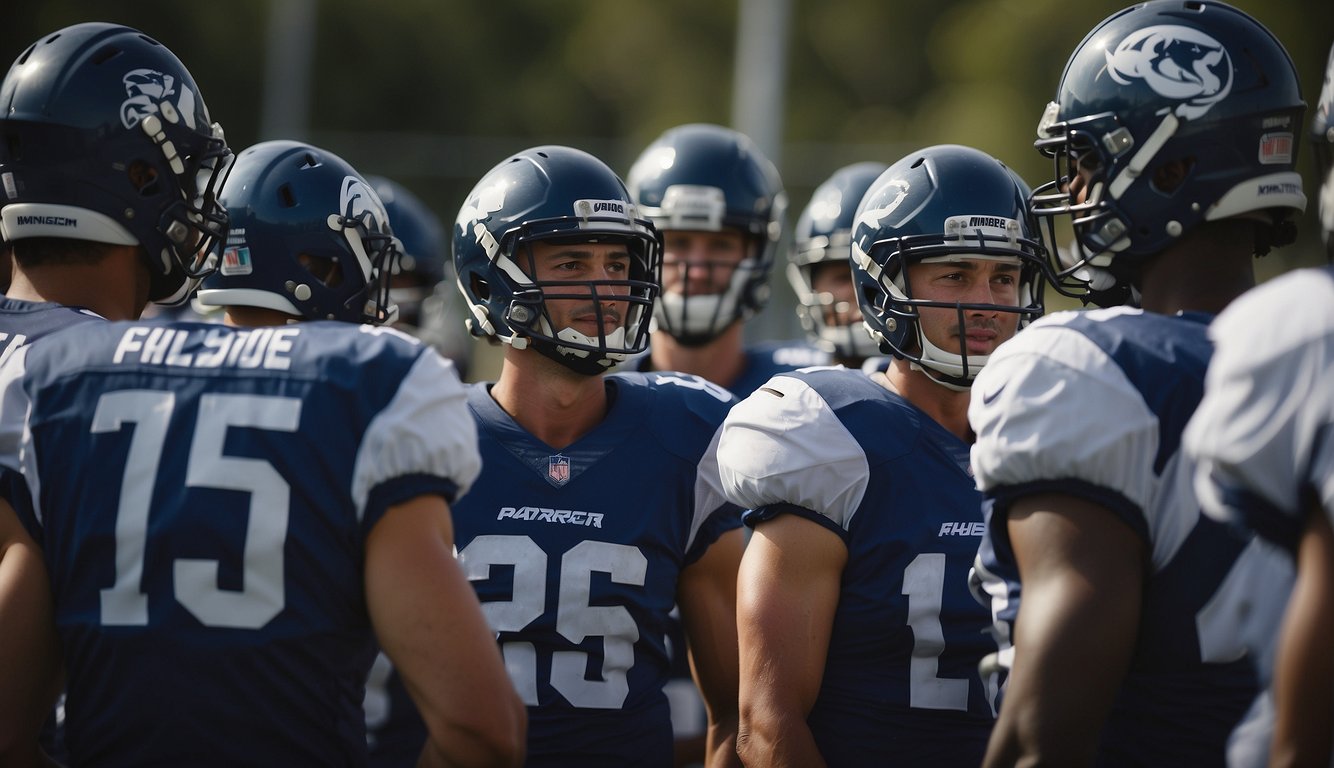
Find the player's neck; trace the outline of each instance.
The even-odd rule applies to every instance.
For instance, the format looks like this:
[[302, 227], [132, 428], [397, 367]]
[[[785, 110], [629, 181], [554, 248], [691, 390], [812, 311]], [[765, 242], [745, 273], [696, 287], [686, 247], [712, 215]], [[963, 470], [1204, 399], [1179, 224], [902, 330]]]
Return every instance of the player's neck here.
[[133, 320], [139, 317], [147, 303], [148, 277], [135, 249], [116, 249], [95, 264], [36, 265], [25, 268], [15, 262], [11, 284], [6, 297], [35, 302], [54, 302], [62, 305], [86, 308], [110, 320]]
[[735, 383], [744, 372], [746, 365], [743, 346], [742, 323], [738, 321], [729, 326], [722, 334], [706, 345], [697, 347], [685, 346], [664, 331], [654, 331], [650, 344], [651, 369], [662, 371], [676, 371], [697, 375], [726, 388]]
[[575, 442], [600, 424], [605, 419], [608, 403], [603, 377], [578, 374], [533, 350], [514, 350], [508, 347], [499, 378], [490, 391], [493, 398], [517, 423], [535, 437], [555, 449], [562, 449]]
[[908, 361], [896, 358], [878, 381], [899, 394], [946, 429], [967, 443], [973, 442], [973, 434], [968, 424], [967, 415], [970, 391], [956, 391], [940, 385], [918, 369], [914, 369]]
[[1217, 314], [1239, 295], [1255, 285], [1253, 262], [1254, 223], [1235, 219], [1207, 223], [1200, 227], [1174, 246], [1150, 259], [1144, 266], [1141, 281], [1141, 306], [1147, 311], [1169, 315], [1181, 312], [1202, 312]]

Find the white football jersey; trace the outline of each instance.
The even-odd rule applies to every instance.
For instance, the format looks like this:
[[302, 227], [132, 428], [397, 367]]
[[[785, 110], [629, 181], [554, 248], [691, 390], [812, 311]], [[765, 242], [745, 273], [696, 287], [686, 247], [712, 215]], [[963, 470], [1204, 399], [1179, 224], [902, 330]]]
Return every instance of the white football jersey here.
[[1185, 433], [1185, 449], [1198, 460], [1194, 488], [1206, 513], [1217, 518], [1246, 524], [1290, 547], [1300, 532], [1303, 492], [1312, 490], [1328, 516], [1334, 514], [1334, 268], [1298, 270], [1273, 279], [1236, 300], [1211, 326], [1210, 335], [1217, 347], [1206, 378], [1206, 394]]

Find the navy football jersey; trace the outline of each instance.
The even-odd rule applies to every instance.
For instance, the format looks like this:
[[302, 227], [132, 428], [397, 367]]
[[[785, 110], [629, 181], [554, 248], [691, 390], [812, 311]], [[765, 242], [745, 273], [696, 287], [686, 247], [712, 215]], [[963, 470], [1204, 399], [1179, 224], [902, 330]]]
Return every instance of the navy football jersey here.
[[[971, 462], [986, 501], [987, 529], [974, 576], [979, 594], [989, 595], [997, 630], [1007, 649], [1023, 592], [1007, 535], [1007, 517], [1015, 497], [1051, 491], [1083, 497], [1108, 509], [1144, 539], [1150, 558], [1134, 658], [1104, 726], [1098, 760], [1105, 765], [1221, 765], [1227, 736], [1257, 694], [1256, 670], [1240, 628], [1246, 615], [1282, 609], [1250, 600], [1260, 582], [1282, 577], [1273, 561], [1276, 550], [1203, 516], [1192, 487], [1193, 463], [1180, 449], [1183, 429], [1199, 403], [1212, 348], [1206, 334], [1209, 315], [1164, 316], [1129, 308], [1049, 314], [997, 350], [974, 383], [969, 416], [977, 435]], [[1013, 656], [1010, 648], [996, 658], [1003, 667]]]
[[[0, 296], [0, 365], [25, 345], [56, 331], [86, 322], [104, 322], [103, 318], [88, 310], [47, 302], [32, 302]], [[7, 470], [0, 468], [0, 494], [13, 503], [26, 505], [25, 492], [20, 481], [15, 481]], [[17, 445], [0, 445], [0, 453], [15, 453]]]
[[[728, 390], [739, 399], [744, 399], [774, 375], [807, 367], [829, 365], [832, 359], [829, 354], [812, 345], [801, 342], [771, 341], [747, 346], [743, 352], [746, 362], [741, 374]], [[647, 351], [628, 361], [619, 369], [647, 372], [653, 371], [650, 353]]]
[[978, 672], [979, 661], [997, 648], [988, 635], [989, 615], [968, 593], [967, 574], [982, 533], [981, 500], [968, 471], [968, 445], [897, 394], [857, 370], [826, 368], [778, 375], [729, 413], [719, 447], [720, 471], [728, 498], [748, 509], [745, 522], [751, 526], [780, 514], [796, 514], [838, 534], [848, 551], [820, 692], [807, 720], [817, 745], [829, 766], [864, 766], [892, 759], [906, 765], [978, 765], [994, 721], [994, 690], [987, 690]]
[[20, 346], [61, 329], [89, 321], [105, 321], [98, 315], [89, 310], [47, 302], [32, 302], [0, 296], [0, 354], [7, 357]]
[[775, 375], [808, 367], [829, 365], [833, 360], [828, 353], [806, 343], [783, 341], [775, 341], [748, 345], [745, 350], [746, 366], [742, 374], [729, 389], [738, 399], [744, 399]]
[[558, 451], [537, 440], [498, 406], [483, 383], [470, 388], [469, 405], [477, 422], [485, 472], [455, 510], [455, 532], [460, 561], [473, 584], [500, 645], [512, 681], [529, 709], [528, 765], [671, 765], [672, 726], [663, 689], [671, 669], [665, 637], [681, 571], [696, 561], [723, 533], [740, 527], [740, 510], [722, 498], [714, 455], [717, 431], [733, 399], [723, 390], [697, 377], [672, 373], [622, 373], [604, 377], [610, 404], [605, 421], [577, 442]]
[[72, 763], [101, 765], [356, 764], [366, 756], [362, 692], [374, 645], [363, 593], [364, 542], [387, 508], [425, 493], [455, 499], [480, 471], [474, 425], [465, 408], [465, 392], [449, 364], [420, 344], [395, 331], [327, 322], [242, 330], [211, 324], [95, 323], [24, 348], [0, 370], [0, 436], [22, 435], [21, 463], [8, 453], [0, 461], [21, 468], [35, 504], [25, 521], [46, 555], [67, 676], [67, 734]]
[[[21, 347], [56, 331], [88, 322], [105, 322], [104, 318], [90, 310], [47, 302], [33, 302], [0, 296], [0, 365]], [[41, 736], [41, 743], [48, 755], [59, 762], [68, 761], [68, 754], [64, 747], [63, 724], [63, 694], [55, 712], [46, 725]], [[16, 472], [0, 465], [0, 494], [17, 511], [31, 508], [26, 486]], [[17, 450], [16, 445], [0, 446], [0, 452], [12, 453]]]

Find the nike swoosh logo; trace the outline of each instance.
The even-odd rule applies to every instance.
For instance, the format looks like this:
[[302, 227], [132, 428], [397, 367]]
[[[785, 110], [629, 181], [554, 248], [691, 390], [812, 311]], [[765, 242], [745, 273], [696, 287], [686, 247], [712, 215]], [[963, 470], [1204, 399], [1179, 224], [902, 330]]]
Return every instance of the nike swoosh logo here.
[[1004, 384], [1001, 387], [990, 393], [983, 393], [982, 400], [984, 405], [991, 405], [1000, 395], [1005, 389]]

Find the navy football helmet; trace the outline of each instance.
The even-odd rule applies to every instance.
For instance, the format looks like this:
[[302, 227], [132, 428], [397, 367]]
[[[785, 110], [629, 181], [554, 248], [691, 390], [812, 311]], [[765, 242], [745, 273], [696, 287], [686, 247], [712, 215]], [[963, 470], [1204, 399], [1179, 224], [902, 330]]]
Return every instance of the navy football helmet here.
[[387, 277], [399, 252], [385, 208], [375, 191], [349, 164], [331, 152], [295, 141], [268, 141], [241, 151], [220, 195], [233, 223], [217, 272], [205, 279], [197, 297], [200, 305], [217, 307], [244, 306], [272, 309], [308, 320], [324, 319], [376, 324], [392, 322], [395, 313], [388, 297]]
[[[1294, 66], [1283, 47], [1266, 28], [1240, 10], [1212, 0], [1157, 0], [1120, 11], [1097, 25], [1075, 50], [1065, 68], [1055, 101], [1049, 104], [1038, 126], [1037, 149], [1055, 160], [1054, 180], [1036, 189], [1033, 212], [1048, 221], [1049, 242], [1055, 242], [1050, 216], [1070, 215], [1078, 247], [1055, 262], [1058, 290], [1069, 295], [1083, 295], [1090, 280], [1101, 289], [1136, 284], [1140, 266], [1202, 222], [1243, 215], [1258, 219], [1256, 255], [1295, 239], [1294, 215], [1304, 210], [1305, 199], [1294, 163], [1304, 107]], [[1085, 201], [1071, 199], [1068, 182], [1083, 171]]]
[[[581, 150], [558, 146], [542, 146], [523, 151], [501, 162], [478, 182], [459, 211], [454, 229], [453, 252], [457, 284], [472, 312], [466, 324], [474, 336], [492, 338], [520, 349], [530, 346], [574, 371], [592, 376], [647, 349], [650, 317], [660, 278], [660, 240], [651, 222], [641, 218], [621, 179], [603, 162]], [[625, 244], [630, 256], [629, 272], [625, 280], [535, 281], [531, 245], [534, 241]], [[622, 327], [591, 337], [572, 328], [554, 328], [546, 306], [548, 300], [591, 300], [598, 314], [621, 311]]]
[[366, 181], [375, 189], [388, 214], [393, 233], [398, 238], [401, 250], [396, 268], [390, 277], [390, 302], [399, 309], [397, 323], [415, 328], [421, 324], [421, 305], [440, 283], [447, 279], [447, 238], [443, 223], [420, 199], [404, 186], [392, 180], [378, 176], [367, 176]]
[[178, 58], [163, 45], [133, 28], [104, 23], [82, 23], [49, 34], [25, 50], [12, 65], [0, 88], [0, 178], [4, 178], [3, 238], [9, 241], [46, 236], [141, 247], [151, 278], [149, 299], [166, 305], [185, 301], [199, 280], [213, 268], [209, 252], [227, 233], [227, 214], [216, 198], [230, 155], [220, 126], [212, 121], [196, 83]]
[[827, 264], [846, 272], [850, 270], [850, 246], [855, 214], [864, 194], [888, 166], [875, 162], [861, 162], [841, 168], [817, 188], [797, 221], [794, 246], [789, 253], [787, 276], [798, 300], [797, 314], [811, 342], [822, 349], [840, 358], [869, 357], [880, 353], [879, 347], [860, 321], [849, 325], [837, 325], [828, 321], [830, 311], [836, 309], [833, 297], [827, 293], [817, 293], [814, 286], [815, 271]]
[[1318, 209], [1327, 256], [1330, 260], [1334, 262], [1334, 47], [1332, 45], [1321, 93], [1316, 108], [1312, 126], [1313, 147], [1320, 179], [1322, 183]]
[[787, 201], [777, 170], [747, 136], [731, 129], [709, 124], [688, 124], [667, 130], [641, 153], [629, 172], [626, 183], [641, 212], [653, 221], [660, 233], [670, 230], [720, 231], [730, 227], [740, 231], [746, 238], [749, 254], [735, 270], [729, 287], [721, 294], [693, 296], [663, 292], [654, 315], [658, 327], [689, 347], [707, 344], [734, 323], [762, 310], [769, 298], [769, 279], [782, 230]]
[[[954, 389], [967, 388], [989, 356], [968, 354], [961, 340], [959, 350], [943, 350], [930, 342], [918, 324], [920, 307], [943, 307], [957, 310], [961, 328], [968, 309], [1017, 313], [1019, 329], [1043, 313], [1042, 287], [1047, 275], [1046, 253], [1027, 206], [1029, 188], [1008, 167], [984, 152], [960, 145], [939, 145], [914, 152], [895, 163], [872, 184], [856, 212], [851, 249], [852, 267], [863, 318], [882, 351], [913, 362], [936, 382]], [[914, 298], [906, 267], [925, 260], [987, 259], [1020, 264], [1018, 306], [942, 303]]]

